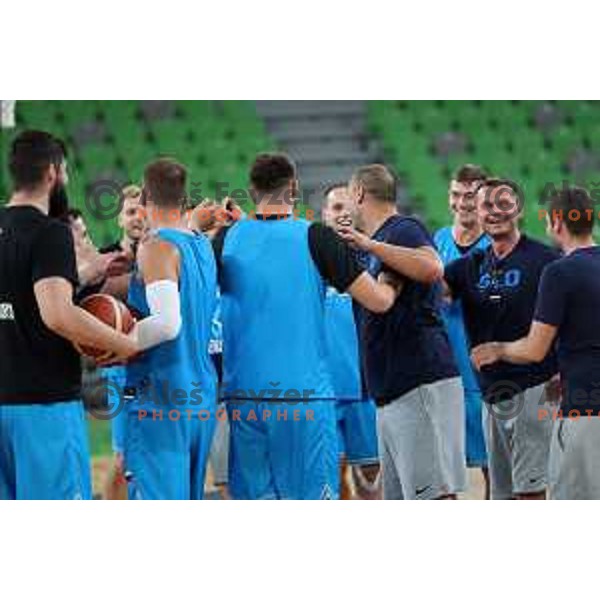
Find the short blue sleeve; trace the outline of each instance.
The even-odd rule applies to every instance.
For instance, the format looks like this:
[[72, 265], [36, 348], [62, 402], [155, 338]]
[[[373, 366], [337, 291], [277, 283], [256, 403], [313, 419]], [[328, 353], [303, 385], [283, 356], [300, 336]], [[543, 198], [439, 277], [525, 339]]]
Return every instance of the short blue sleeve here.
[[569, 288], [567, 279], [559, 261], [550, 264], [543, 270], [539, 285], [535, 312], [533, 320], [557, 327], [563, 322], [565, 315], [565, 310]]

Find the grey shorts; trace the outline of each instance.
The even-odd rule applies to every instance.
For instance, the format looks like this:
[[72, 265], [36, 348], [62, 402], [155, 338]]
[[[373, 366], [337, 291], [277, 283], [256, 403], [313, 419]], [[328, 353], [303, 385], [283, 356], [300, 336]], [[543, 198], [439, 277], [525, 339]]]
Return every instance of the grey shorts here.
[[443, 380], [416, 388], [388, 404], [379, 408], [377, 416], [384, 499], [434, 499], [444, 495], [458, 493], [466, 488], [465, 446], [465, 413], [461, 379], [457, 377]]
[[548, 464], [550, 443], [552, 428], [552, 416], [553, 406], [547, 402], [545, 383], [528, 389], [512, 399], [501, 401], [491, 406], [485, 404], [483, 414], [486, 433], [491, 494], [491, 499], [511, 499], [516, 494], [538, 493], [546, 490], [548, 479]]
[[560, 419], [555, 421], [552, 437], [549, 466], [549, 493], [550, 499], [600, 499], [600, 417], [594, 416], [590, 417], [586, 415], [577, 419]]

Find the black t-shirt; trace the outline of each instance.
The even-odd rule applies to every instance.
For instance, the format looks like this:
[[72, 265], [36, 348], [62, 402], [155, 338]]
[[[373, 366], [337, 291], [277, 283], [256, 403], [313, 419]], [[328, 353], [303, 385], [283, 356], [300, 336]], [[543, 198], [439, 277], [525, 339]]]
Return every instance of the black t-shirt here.
[[540, 283], [534, 320], [557, 327], [557, 336], [558, 360], [563, 392], [562, 412], [564, 417], [569, 416], [569, 410], [580, 411], [570, 416], [600, 415], [600, 246], [579, 249], [547, 266], [543, 272]]
[[[308, 240], [310, 254], [321, 275], [326, 282], [341, 292], [346, 291], [350, 285], [366, 270], [359, 259], [358, 253], [349, 246], [332, 228], [320, 223], [316, 222], [309, 225]], [[223, 227], [215, 237], [213, 242], [217, 263], [219, 267], [224, 242], [228, 229]], [[279, 215], [266, 215], [256, 214], [256, 220], [278, 220], [291, 217]]]
[[49, 330], [42, 321], [34, 292], [34, 285], [37, 281], [51, 277], [60, 277], [70, 281], [75, 289], [77, 282], [76, 262], [72, 234], [67, 225], [44, 214], [33, 206], [0, 208], [0, 404], [30, 404], [73, 400], [79, 397], [81, 375], [80, 358], [70, 342]]
[[[420, 386], [459, 376], [441, 316], [441, 284], [430, 285], [406, 279], [399, 296], [390, 310], [383, 314], [375, 314], [363, 308], [360, 312], [361, 337], [363, 344], [363, 363], [369, 392], [378, 405], [384, 405]], [[411, 248], [434, 247], [434, 243], [426, 229], [417, 219], [395, 215], [385, 221], [372, 238], [384, 243]], [[368, 271], [375, 279], [383, 270], [390, 271], [375, 255], [367, 255]]]
[[[559, 252], [522, 234], [520, 240], [510, 254], [501, 259], [497, 258], [491, 246], [483, 250], [477, 250], [450, 263], [445, 269], [445, 278], [453, 297], [461, 300], [466, 331], [471, 348], [485, 342], [495, 341], [506, 342], [516, 340], [527, 335], [533, 318], [539, 281], [544, 267], [559, 257]], [[538, 385], [550, 379], [557, 371], [555, 352], [550, 352], [546, 359], [539, 363], [520, 365], [501, 362], [483, 368], [478, 377], [487, 402], [492, 402], [505, 397], [508, 390], [518, 388], [522, 390]]]

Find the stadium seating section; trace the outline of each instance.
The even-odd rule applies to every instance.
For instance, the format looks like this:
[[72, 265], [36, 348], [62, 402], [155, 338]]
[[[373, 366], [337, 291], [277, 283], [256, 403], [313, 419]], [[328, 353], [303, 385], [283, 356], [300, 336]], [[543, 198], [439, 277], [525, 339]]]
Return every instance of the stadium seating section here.
[[[70, 196], [73, 204], [88, 213], [85, 200], [95, 182], [106, 180], [122, 183], [140, 182], [144, 166], [151, 159], [161, 155], [172, 156], [189, 167], [189, 185], [192, 202], [196, 203], [202, 197], [223, 197], [234, 189], [247, 189], [247, 171], [249, 162], [257, 152], [273, 150], [273, 143], [256, 113], [254, 103], [243, 101], [18, 101], [16, 115], [18, 128], [11, 135], [25, 128], [41, 128], [52, 132], [67, 140], [70, 156]], [[119, 236], [116, 220], [88, 218], [88, 227], [95, 242], [100, 245], [114, 240]], [[100, 200], [108, 206], [112, 199], [103, 196]]]
[[[471, 162], [481, 164], [492, 174], [515, 179], [523, 188], [525, 199], [525, 227], [533, 235], [544, 236], [544, 222], [538, 217], [544, 191], [565, 181], [582, 183], [593, 189], [600, 178], [600, 102], [574, 101], [373, 101], [366, 103], [369, 134], [381, 143], [385, 160], [394, 167], [401, 179], [401, 195], [422, 214], [432, 229], [448, 222], [447, 187], [450, 174], [460, 163]], [[75, 205], [85, 210], [91, 186], [97, 181], [139, 182], [146, 162], [157, 155], [171, 156], [189, 165], [191, 198], [224, 196], [227, 191], [247, 187], [247, 168], [256, 152], [274, 149], [276, 145], [251, 101], [18, 101], [17, 106], [17, 128], [10, 136], [25, 128], [36, 127], [50, 130], [67, 140], [70, 153], [70, 195]], [[98, 245], [118, 237], [116, 220], [88, 219], [88, 227]]]
[[596, 180], [600, 181], [600, 102], [572, 101], [373, 101], [368, 103], [368, 119], [370, 131], [381, 138], [386, 160], [394, 166], [407, 188], [409, 198], [418, 208], [433, 229], [448, 222], [447, 191], [449, 176], [458, 165], [467, 162], [482, 164], [491, 174], [515, 179], [523, 189], [525, 200], [525, 228], [534, 235], [543, 236], [545, 225], [538, 212], [551, 185], [560, 187], [563, 181], [582, 183], [593, 190]]

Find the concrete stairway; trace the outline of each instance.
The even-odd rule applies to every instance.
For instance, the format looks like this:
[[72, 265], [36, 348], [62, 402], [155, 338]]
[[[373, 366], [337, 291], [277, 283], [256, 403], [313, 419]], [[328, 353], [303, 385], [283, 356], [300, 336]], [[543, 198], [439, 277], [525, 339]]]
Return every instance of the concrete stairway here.
[[280, 148], [290, 155], [297, 163], [304, 202], [315, 208], [320, 208], [324, 188], [333, 183], [347, 181], [356, 166], [376, 161], [380, 158], [376, 143], [370, 141], [366, 127], [366, 107], [364, 101], [257, 101], [257, 111], [264, 119], [268, 130]]

